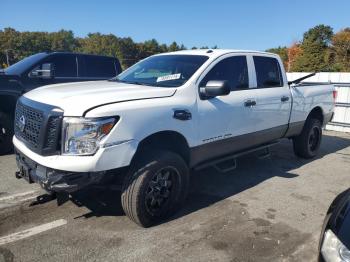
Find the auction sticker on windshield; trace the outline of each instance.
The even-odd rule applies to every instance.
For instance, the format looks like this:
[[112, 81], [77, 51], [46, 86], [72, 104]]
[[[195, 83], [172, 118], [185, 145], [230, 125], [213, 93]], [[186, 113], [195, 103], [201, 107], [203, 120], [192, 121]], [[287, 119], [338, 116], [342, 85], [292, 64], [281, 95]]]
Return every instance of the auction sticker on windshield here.
[[176, 74], [175, 74], [163, 76], [157, 78], [157, 82], [167, 81], [172, 80], [180, 79], [181, 75], [180, 73]]

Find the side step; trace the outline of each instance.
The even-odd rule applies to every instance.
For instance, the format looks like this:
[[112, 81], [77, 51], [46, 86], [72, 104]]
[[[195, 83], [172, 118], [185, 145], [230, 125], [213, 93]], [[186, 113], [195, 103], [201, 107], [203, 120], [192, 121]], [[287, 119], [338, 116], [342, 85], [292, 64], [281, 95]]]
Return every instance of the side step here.
[[231, 155], [227, 155], [223, 157], [210, 160], [205, 163], [201, 164], [194, 168], [196, 170], [200, 170], [209, 167], [213, 167], [220, 172], [225, 173], [234, 170], [237, 166], [237, 158], [241, 156], [249, 154], [255, 152], [257, 157], [260, 159], [262, 159], [266, 158], [270, 156], [270, 147], [279, 143], [279, 141], [275, 141], [270, 143], [266, 144], [260, 146], [236, 153]]
[[264, 158], [270, 157], [271, 153], [270, 155], [270, 146], [266, 147], [257, 151], [256, 154], [257, 158], [262, 159], [266, 159]]

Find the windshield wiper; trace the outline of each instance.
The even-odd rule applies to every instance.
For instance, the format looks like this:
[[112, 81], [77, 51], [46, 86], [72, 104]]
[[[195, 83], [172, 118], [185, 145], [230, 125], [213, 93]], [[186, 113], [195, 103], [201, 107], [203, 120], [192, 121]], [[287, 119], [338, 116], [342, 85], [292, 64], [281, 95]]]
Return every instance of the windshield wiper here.
[[114, 81], [122, 83], [131, 84], [139, 85], [148, 86], [156, 86], [150, 83], [147, 83], [135, 81], [127, 81], [121, 80], [117, 78], [113, 78], [108, 81]]
[[124, 83], [134, 84], [138, 85], [149, 86], [155, 86], [153, 84], [149, 83], [140, 82], [136, 81], [124, 81]]

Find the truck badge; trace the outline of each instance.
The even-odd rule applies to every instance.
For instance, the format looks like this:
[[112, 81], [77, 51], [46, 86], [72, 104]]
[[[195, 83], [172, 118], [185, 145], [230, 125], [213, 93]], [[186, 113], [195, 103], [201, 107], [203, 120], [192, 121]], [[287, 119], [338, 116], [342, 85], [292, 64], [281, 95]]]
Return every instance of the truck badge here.
[[21, 132], [23, 132], [25, 128], [26, 122], [26, 120], [23, 114], [19, 119], [18, 123], [17, 124]]

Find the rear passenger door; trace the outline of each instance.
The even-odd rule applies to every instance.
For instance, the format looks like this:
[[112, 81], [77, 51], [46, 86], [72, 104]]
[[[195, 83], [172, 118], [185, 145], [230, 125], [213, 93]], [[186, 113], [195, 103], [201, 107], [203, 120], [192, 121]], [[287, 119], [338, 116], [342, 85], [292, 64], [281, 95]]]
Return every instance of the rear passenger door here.
[[250, 58], [255, 69], [255, 88], [256, 105], [252, 107], [256, 124], [257, 138], [257, 143], [262, 143], [277, 139], [283, 136], [287, 129], [291, 107], [291, 96], [288, 84], [285, 78], [285, 73], [280, 65], [280, 60], [273, 56], [269, 57], [265, 55], [254, 55]]
[[109, 79], [115, 77], [119, 73], [119, 69], [116, 63], [114, 58], [110, 57], [105, 57], [90, 55], [79, 55], [78, 58], [79, 62], [78, 71], [79, 78], [82, 80], [100, 80]]

